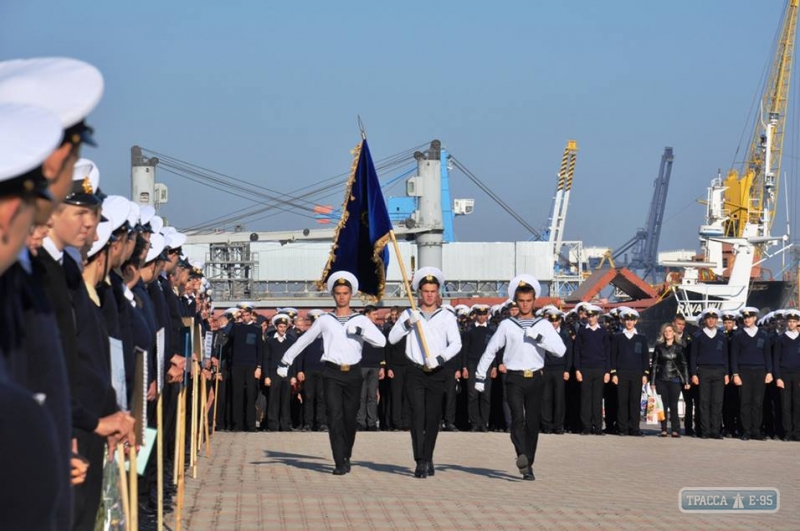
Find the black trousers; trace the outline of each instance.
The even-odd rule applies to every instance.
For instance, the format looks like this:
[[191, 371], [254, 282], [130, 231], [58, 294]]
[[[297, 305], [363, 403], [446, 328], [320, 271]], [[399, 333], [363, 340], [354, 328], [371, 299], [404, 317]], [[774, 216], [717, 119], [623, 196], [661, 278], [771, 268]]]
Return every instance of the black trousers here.
[[408, 396], [411, 410], [411, 433], [413, 454], [415, 461], [432, 461], [435, 445], [439, 430], [443, 395], [446, 379], [449, 373], [440, 368], [430, 372], [426, 372], [419, 368], [411, 366], [407, 369], [406, 378], [406, 392]]
[[[77, 430], [76, 438], [78, 443], [78, 452], [89, 461], [89, 467], [84, 483], [74, 488], [74, 520], [72, 529], [78, 531], [93, 531], [101, 497], [103, 477], [103, 456], [105, 439], [93, 433]], [[10, 482], [10, 477], [5, 479]]]
[[642, 376], [641, 371], [617, 370], [617, 376], [618, 380], [617, 389], [618, 406], [617, 413], [617, 429], [619, 433], [635, 434], [640, 432], [641, 408]]
[[255, 369], [255, 365], [244, 364], [242, 365], [234, 365], [231, 369], [231, 377], [229, 383], [231, 387], [231, 416], [232, 424], [231, 429], [234, 431], [254, 431], [255, 427], [255, 403], [257, 394], [259, 391], [259, 383], [254, 377]]
[[305, 373], [305, 380], [303, 383], [303, 387], [305, 394], [303, 406], [304, 410], [304, 425], [310, 428], [318, 428], [322, 426], [327, 426], [325, 407], [325, 396], [323, 384], [323, 373], [320, 371], [309, 371]]
[[408, 366], [393, 366], [392, 369], [394, 376], [391, 380], [390, 386], [391, 394], [391, 420], [392, 428], [397, 429], [407, 429], [410, 425], [410, 405], [406, 390], [406, 382]]
[[267, 429], [274, 431], [289, 431], [292, 425], [290, 405], [291, 399], [291, 386], [288, 378], [283, 378], [277, 375], [277, 370], [270, 370], [269, 373], [271, 384], [268, 388], [267, 421]]
[[686, 434], [688, 435], [692, 434], [700, 429], [701, 415], [699, 411], [699, 386], [692, 384], [689, 389], [683, 389], [684, 404], [685, 406], [684, 423]]
[[700, 381], [699, 388], [699, 404], [698, 413], [700, 425], [700, 431], [703, 436], [714, 436], [720, 433], [722, 418], [722, 405], [725, 385], [724, 380], [726, 372], [724, 367], [702, 367], [698, 367], [697, 375]]
[[444, 394], [444, 402], [443, 417], [446, 425], [454, 425], [456, 418], [457, 391], [458, 383], [455, 377], [456, 370], [445, 367], [441, 370], [448, 373], [445, 381]]
[[778, 435], [785, 435], [785, 429], [783, 426], [781, 411], [780, 394], [778, 389], [774, 380], [769, 384], [765, 384], [765, 392], [763, 404], [763, 417], [762, 426], [764, 435], [770, 437], [774, 437]]
[[[666, 381], [659, 381], [655, 383], [657, 391], [661, 398], [663, 405], [668, 416], [671, 427], [673, 432], [680, 433], [680, 421], [678, 409], [678, 403], [681, 392], [682, 385], [678, 382]], [[661, 424], [662, 431], [667, 431], [667, 416]]]
[[781, 397], [782, 421], [786, 437], [800, 438], [800, 372], [790, 371], [785, 371], [781, 374], [784, 384], [784, 388], [780, 389]]
[[563, 367], [545, 367], [541, 419], [541, 426], [544, 431], [563, 431], [566, 411], [564, 371], [566, 372]]
[[739, 415], [740, 410], [739, 397], [739, 391], [737, 386], [731, 381], [725, 388], [723, 399], [723, 424], [725, 432], [730, 435], [737, 433], [741, 430], [741, 425]]
[[586, 368], [581, 371], [583, 379], [581, 387], [581, 420], [584, 432], [593, 430], [601, 431], [603, 427], [602, 411], [603, 409], [603, 396], [605, 385], [603, 381], [605, 370], [601, 368]]
[[739, 373], [742, 383], [739, 390], [740, 396], [740, 415], [744, 434], [760, 435], [763, 415], [763, 407], [765, 392], [765, 383], [766, 369], [763, 367], [739, 367]]
[[566, 404], [565, 427], [570, 431], [574, 433], [580, 432], [582, 428], [580, 413], [581, 405], [581, 384], [575, 379], [575, 370], [570, 371], [570, 379], [565, 382], [565, 400]]
[[540, 421], [545, 382], [544, 377], [544, 371], [540, 370], [535, 372], [533, 378], [525, 378], [522, 374], [510, 373], [506, 374], [506, 388], [511, 416], [510, 436], [517, 455], [526, 455], [529, 464], [533, 464], [538, 443]]
[[378, 386], [379, 382], [378, 377], [380, 368], [368, 367], [362, 367], [361, 372], [363, 377], [363, 381], [360, 396], [360, 404], [357, 416], [357, 426], [373, 428], [377, 427], [378, 421], [377, 412]]
[[[221, 370], [220, 374], [223, 378], [219, 381], [218, 390], [218, 394], [215, 398], [217, 401], [216, 408], [217, 412], [216, 427], [217, 430], [225, 430], [230, 428], [230, 417], [229, 408], [230, 402], [228, 382], [230, 377], [230, 370], [226, 367]], [[212, 379], [211, 385], [215, 385], [215, 383]]]
[[358, 413], [363, 378], [360, 368], [356, 367], [344, 372], [326, 365], [323, 372], [323, 382], [325, 393], [326, 412], [329, 428], [329, 436], [334, 462], [337, 467], [342, 467], [346, 459], [350, 459], [357, 429], [356, 417]]
[[467, 367], [469, 376], [467, 380], [467, 387], [468, 411], [469, 422], [472, 427], [487, 427], [489, 422], [491, 399], [492, 378], [485, 378], [485, 391], [479, 394], [475, 389], [476, 377], [475, 377], [477, 365], [470, 365]]

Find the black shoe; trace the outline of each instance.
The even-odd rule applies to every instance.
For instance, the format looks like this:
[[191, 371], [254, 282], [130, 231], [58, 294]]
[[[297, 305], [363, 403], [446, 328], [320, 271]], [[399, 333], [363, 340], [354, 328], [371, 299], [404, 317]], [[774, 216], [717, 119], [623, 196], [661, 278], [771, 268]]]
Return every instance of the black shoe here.
[[699, 437], [702, 439], [709, 439], [709, 435], [704, 433]]
[[694, 430], [690, 429], [685, 429], [685, 435], [688, 436], [693, 437], [695, 434]]
[[484, 425], [485, 426], [480, 426], [479, 429], [480, 432], [488, 432], [488, 427]]
[[459, 431], [455, 425], [453, 424], [446, 424], [444, 428], [444, 431], [451, 432], [457, 432]]
[[311, 426], [307, 425], [303, 425], [301, 429], [302, 432], [307, 432], [311, 431]]
[[623, 437], [628, 435], [629, 434], [623, 431], [621, 431], [616, 434], [619, 436], [623, 436]]
[[350, 473], [351, 471], [351, 467], [350, 458], [345, 458], [344, 461], [344, 467], [347, 473]]
[[765, 440], [765, 437], [760, 433], [756, 432], [751, 435], [752, 440], [763, 441]]
[[580, 434], [584, 436], [587, 436], [592, 434], [593, 433], [589, 430], [583, 430]]
[[435, 470], [433, 461], [429, 461], [427, 465], [427, 472], [428, 476], [433, 477], [435, 474]]
[[605, 432], [599, 429], [598, 429], [594, 431], [594, 435], [603, 436], [607, 435], [606, 434]]
[[472, 425], [470, 429], [470, 432], [479, 432], [480, 430], [479, 426], [475, 425]]
[[530, 466], [527, 456], [521, 453], [517, 458], [515, 463], [520, 473], [525, 474]]
[[531, 466], [528, 466], [522, 474], [523, 480], [528, 481], [533, 481], [535, 480], [535, 476], [534, 474]]
[[558, 435], [563, 435], [565, 432], [565, 430], [563, 429], [556, 429], [551, 433]]
[[331, 474], [339, 476], [347, 474], [347, 470], [344, 465], [340, 466], [336, 466]]
[[366, 426], [362, 425], [358, 425], [357, 427], [357, 431], [360, 432], [364, 431], [366, 430]]
[[367, 431], [371, 432], [375, 432], [379, 431], [377, 426], [368, 426], [367, 429]]
[[328, 432], [328, 428], [327, 425], [320, 425], [318, 429], [319, 432]]
[[427, 463], [424, 461], [419, 461], [416, 466], [414, 474], [415, 478], [427, 478], [428, 474], [427, 467]]
[[643, 437], [646, 435], [641, 431], [635, 431], [630, 435], [639, 437]]
[[724, 437], [720, 434], [717, 434], [711, 438], [717, 440], [722, 440], [723, 438]]
[[747, 441], [751, 438], [750, 437], [749, 435], [745, 433], [739, 438], [743, 441]]
[[546, 429], [542, 429], [540, 433], [543, 434], [551, 434], [552, 432], [552, 430], [548, 428]]

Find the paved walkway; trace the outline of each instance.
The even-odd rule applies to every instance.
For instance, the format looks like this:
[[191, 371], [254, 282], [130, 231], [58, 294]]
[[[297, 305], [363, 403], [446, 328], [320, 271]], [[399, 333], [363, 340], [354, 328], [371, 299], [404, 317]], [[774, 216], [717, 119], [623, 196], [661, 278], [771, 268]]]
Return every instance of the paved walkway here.
[[[514, 465], [513, 448], [507, 433], [440, 433], [436, 451], [436, 476], [425, 480], [414, 478], [409, 433], [358, 433], [354, 450], [352, 474], [333, 477], [327, 433], [218, 433], [212, 441], [212, 458], [201, 457], [197, 479], [187, 479], [184, 528], [193, 531], [213, 530], [308, 529], [486, 529], [689, 529], [800, 529], [800, 443], [689, 439], [631, 438], [566, 435], [541, 435], [535, 470], [537, 481], [523, 482]], [[677, 494], [682, 487], [740, 487], [775, 487], [781, 490], [780, 511], [774, 515], [701, 515], [680, 513]]]

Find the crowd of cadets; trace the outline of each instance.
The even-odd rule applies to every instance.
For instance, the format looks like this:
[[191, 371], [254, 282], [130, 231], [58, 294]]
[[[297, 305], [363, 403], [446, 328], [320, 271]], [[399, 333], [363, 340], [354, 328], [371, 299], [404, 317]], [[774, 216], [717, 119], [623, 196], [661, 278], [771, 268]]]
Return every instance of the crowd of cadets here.
[[[0, 61], [0, 331], [0, 465], [5, 479], [0, 484], [0, 504], [3, 529], [94, 530], [101, 504], [105, 459], [121, 445], [127, 454], [136, 443], [134, 420], [129, 411], [134, 398], [134, 370], [137, 350], [145, 352], [147, 425], [154, 428], [156, 396], [164, 393], [166, 512], [171, 511], [173, 456], [177, 395], [184, 377], [183, 317], [193, 317], [207, 327], [210, 310], [199, 268], [189, 263], [180, 250], [186, 237], [164, 223], [151, 206], [141, 206], [124, 197], [101, 193], [99, 167], [80, 153], [84, 144], [94, 145], [92, 130], [84, 121], [101, 99], [104, 79], [96, 67], [65, 57]], [[155, 527], [157, 470], [155, 457], [150, 459], [138, 486], [139, 521], [141, 530]], [[162, 357], [156, 353], [163, 337]]]
[[[642, 386], [648, 381], [661, 397], [667, 414], [659, 435], [677, 437], [683, 434], [703, 438], [739, 437], [743, 439], [778, 438], [800, 440], [800, 348], [796, 330], [800, 314], [795, 310], [777, 311], [757, 322], [753, 308], [720, 316], [711, 308], [700, 316], [701, 327], [689, 327], [681, 315], [664, 325], [653, 349], [648, 347], [648, 338], [636, 331], [638, 312], [621, 306], [604, 315], [599, 307], [582, 303], [566, 314], [551, 305], [536, 311], [537, 317], [549, 321], [567, 346], [565, 356], [546, 355], [541, 420], [542, 433], [640, 436]], [[301, 316], [295, 308], [280, 308], [270, 320], [257, 311], [252, 303], [245, 303], [212, 321], [212, 328], [217, 330], [215, 357], [222, 359], [222, 378], [228, 382], [221, 394], [217, 430], [328, 431], [320, 376], [323, 369], [321, 337], [305, 348], [285, 379], [275, 375], [283, 354], [324, 311], [318, 309]], [[443, 366], [447, 374], [440, 421], [443, 431], [508, 431], [512, 418], [505, 394], [507, 373], [501, 348], [489, 368], [483, 393], [475, 390], [477, 366], [500, 322], [519, 313], [514, 301], [503, 305], [445, 306], [458, 319], [462, 346], [460, 353]], [[403, 388], [409, 361], [405, 354], [405, 341], [379, 348], [365, 343], [360, 369], [364, 378], [357, 421], [359, 431], [410, 430], [409, 404]], [[368, 305], [361, 312], [382, 329], [387, 337], [403, 309], [395, 306], [387, 312]], [[685, 428], [680, 427], [678, 402], [683, 395]], [[719, 340], [711, 345], [710, 329], [716, 329], [720, 317]], [[260, 380], [253, 378], [257, 367], [262, 371]], [[711, 349], [720, 354], [709, 358]]]

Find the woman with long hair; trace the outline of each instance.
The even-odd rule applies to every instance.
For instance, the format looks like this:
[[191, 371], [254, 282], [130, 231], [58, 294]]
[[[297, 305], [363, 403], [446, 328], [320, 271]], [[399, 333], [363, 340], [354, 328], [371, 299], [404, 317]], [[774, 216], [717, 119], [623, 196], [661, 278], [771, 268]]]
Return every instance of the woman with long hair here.
[[668, 411], [672, 432], [672, 437], [676, 438], [680, 437], [680, 423], [678, 411], [678, 398], [682, 388], [689, 389], [688, 368], [687, 357], [681, 344], [675, 340], [675, 331], [671, 323], [667, 323], [661, 326], [659, 337], [655, 346], [651, 374], [651, 387], [659, 393], [665, 409], [665, 418], [661, 424], [661, 436], [666, 437], [668, 433], [666, 415]]

